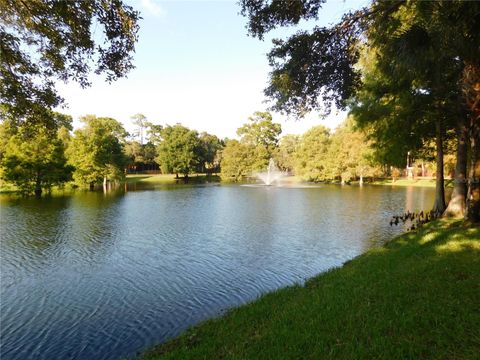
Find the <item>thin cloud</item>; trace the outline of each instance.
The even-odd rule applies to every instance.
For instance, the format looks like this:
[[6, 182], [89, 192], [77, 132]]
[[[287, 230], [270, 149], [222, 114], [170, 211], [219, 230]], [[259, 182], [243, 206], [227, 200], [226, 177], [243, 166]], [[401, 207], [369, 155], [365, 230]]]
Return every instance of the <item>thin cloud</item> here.
[[151, 15], [156, 16], [161, 16], [165, 15], [165, 10], [154, 0], [142, 0], [141, 2], [142, 6], [146, 12], [147, 12]]

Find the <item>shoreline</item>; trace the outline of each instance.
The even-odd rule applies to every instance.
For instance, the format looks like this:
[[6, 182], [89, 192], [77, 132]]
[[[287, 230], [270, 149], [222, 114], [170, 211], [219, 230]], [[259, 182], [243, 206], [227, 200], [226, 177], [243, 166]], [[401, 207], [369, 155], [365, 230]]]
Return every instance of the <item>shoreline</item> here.
[[[191, 185], [209, 183], [237, 184], [252, 183], [250, 182], [233, 182], [226, 180], [222, 180], [220, 175], [192, 174], [186, 184], [183, 177], [175, 178], [175, 174], [128, 174], [124, 181], [120, 182], [120, 185], [141, 183], [141, 184], [160, 185]], [[394, 182], [390, 179], [386, 179], [364, 182], [364, 185], [399, 187], [435, 187], [435, 179], [422, 179], [407, 180], [409, 179], [399, 179]], [[340, 182], [311, 182], [305, 181], [296, 175], [283, 178], [282, 182], [287, 185], [308, 185], [331, 184], [340, 185]], [[21, 194], [14, 185], [4, 183], [0, 185], [0, 194]], [[66, 184], [63, 189], [55, 187], [51, 191], [67, 191], [88, 189], [88, 187], [78, 187], [74, 188], [71, 184]], [[452, 180], [446, 178], [445, 183], [445, 188], [452, 187]], [[344, 185], [349, 187], [350, 185], [359, 186], [358, 180]], [[100, 184], [97, 189], [101, 189]]]
[[372, 249], [338, 267], [311, 278], [302, 286], [291, 286], [267, 293], [250, 303], [230, 310], [224, 316], [206, 321], [189, 329], [178, 336], [154, 347], [141, 354], [143, 359], [246, 358], [386, 358], [394, 359], [413, 358], [450, 358], [473, 359], [480, 351], [480, 311], [477, 304], [480, 294], [480, 227], [466, 227], [460, 220], [438, 220], [423, 226], [420, 230], [400, 235], [381, 247]]

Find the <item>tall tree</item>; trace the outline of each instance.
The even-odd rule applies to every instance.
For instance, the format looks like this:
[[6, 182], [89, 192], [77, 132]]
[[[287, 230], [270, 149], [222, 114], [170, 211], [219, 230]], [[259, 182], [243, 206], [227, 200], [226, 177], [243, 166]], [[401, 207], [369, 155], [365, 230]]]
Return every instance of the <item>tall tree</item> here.
[[327, 156], [330, 144], [330, 135], [329, 131], [325, 126], [320, 125], [312, 128], [302, 135], [302, 137], [296, 153], [296, 162], [295, 173], [304, 179], [310, 181], [323, 181], [329, 179]]
[[218, 171], [219, 167], [218, 158], [218, 153], [223, 149], [224, 143], [217, 136], [203, 132], [199, 135], [200, 147], [200, 159], [199, 170], [202, 172], [207, 172], [209, 173]]
[[300, 143], [300, 136], [296, 135], [289, 134], [282, 137], [279, 142], [278, 150], [274, 158], [277, 165], [282, 171], [286, 171], [290, 172], [294, 170], [295, 166], [295, 155], [297, 150]]
[[[73, 168], [67, 164], [67, 160], [64, 153], [64, 145], [61, 139], [59, 139], [55, 130], [49, 130], [41, 126], [27, 127], [22, 126], [18, 128], [13, 132], [2, 133], [2, 136], [7, 134], [8, 138], [2, 147], [2, 154], [0, 162], [0, 171], [2, 179], [6, 181], [15, 184], [23, 193], [35, 193], [38, 197], [45, 189], [50, 190], [53, 185], [61, 185], [71, 179]], [[2, 128], [5, 128], [5, 124], [2, 124]]]
[[183, 174], [187, 182], [188, 178], [188, 175], [197, 168], [200, 160], [200, 143], [197, 132], [189, 129], [179, 124], [171, 126], [167, 125], [162, 130], [161, 134], [162, 140], [158, 146], [158, 155], [156, 159], [157, 163], [159, 163], [164, 173], [174, 173], [178, 177], [179, 173]]
[[144, 144], [144, 137], [146, 129], [147, 128], [149, 123], [145, 115], [138, 113], [131, 117], [133, 123], [136, 127], [135, 135], [139, 138], [141, 146], [142, 145]]
[[82, 129], [76, 130], [68, 148], [67, 152], [69, 163], [75, 167], [74, 180], [82, 184], [88, 184], [92, 190], [95, 185], [103, 181], [103, 185], [106, 186], [108, 180], [114, 180], [123, 179], [126, 160], [123, 149], [127, 134], [121, 123], [114, 119], [110, 118], [98, 118], [93, 115], [88, 115], [81, 118], [85, 125]]
[[245, 124], [237, 130], [237, 135], [240, 136], [242, 142], [248, 143], [257, 146], [261, 146], [265, 148], [271, 157], [275, 148], [277, 147], [281, 131], [281, 125], [273, 122], [272, 115], [268, 112], [256, 112], [248, 120], [250, 122]]
[[[105, 73], [107, 82], [113, 81], [123, 76], [133, 68], [132, 55], [137, 40], [139, 13], [119, 0], [106, 1], [100, 0], [78, 1], [44, 1], [2, 0], [0, 4], [0, 89], [1, 106], [5, 110], [0, 114], [2, 118], [9, 117], [18, 122], [38, 123], [51, 128], [49, 111], [63, 102], [62, 98], [56, 93], [55, 80], [67, 81], [74, 80], [84, 87], [89, 85], [88, 75], [92, 69], [98, 74]], [[96, 27], [101, 31], [94, 31]]]

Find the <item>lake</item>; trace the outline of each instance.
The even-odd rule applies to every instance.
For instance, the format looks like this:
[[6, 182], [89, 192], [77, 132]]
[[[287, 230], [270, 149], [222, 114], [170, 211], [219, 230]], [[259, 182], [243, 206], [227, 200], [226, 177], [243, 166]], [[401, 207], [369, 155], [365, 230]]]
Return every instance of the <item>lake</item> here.
[[393, 188], [381, 186], [341, 186], [329, 185], [301, 188], [285, 188], [224, 185], [143, 187], [133, 183], [128, 189], [107, 193], [82, 191], [39, 199], [0, 195], [1, 259], [1, 359], [121, 359], [174, 336], [191, 325], [221, 314], [230, 308], [253, 300], [265, 292], [305, 280], [325, 270], [337, 266], [375, 246], [379, 246], [406, 229], [389, 225], [390, 216], [409, 210], [429, 209], [433, 206], [434, 188]]

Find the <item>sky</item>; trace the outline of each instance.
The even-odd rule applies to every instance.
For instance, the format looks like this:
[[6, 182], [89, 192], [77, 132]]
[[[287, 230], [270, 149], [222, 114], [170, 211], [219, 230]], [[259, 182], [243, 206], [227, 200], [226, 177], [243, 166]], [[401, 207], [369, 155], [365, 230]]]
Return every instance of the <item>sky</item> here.
[[[92, 86], [84, 89], [74, 83], [58, 83], [57, 88], [66, 101], [67, 107], [58, 110], [74, 117], [74, 127], [81, 127], [78, 117], [88, 114], [112, 117], [122, 122], [128, 131], [133, 131], [131, 116], [138, 113], [144, 114], [149, 121], [158, 124], [173, 124], [178, 123], [200, 132], [205, 131], [220, 137], [236, 138], [236, 129], [243, 125], [255, 111], [266, 111], [268, 107], [263, 91], [267, 84], [270, 70], [266, 56], [272, 46], [271, 39], [285, 37], [299, 29], [279, 29], [266, 36], [264, 41], [248, 36], [246, 28], [247, 20], [239, 14], [240, 6], [234, 1], [185, 1], [129, 0], [128, 3], [141, 13], [139, 37], [134, 56], [135, 69], [125, 77], [108, 85], [102, 76], [91, 76]], [[282, 124], [283, 134], [301, 134], [313, 126], [321, 124], [333, 129], [345, 119], [345, 112], [334, 112], [328, 119], [321, 119], [317, 113], [309, 114], [304, 120], [296, 121], [273, 112], [273, 121]], [[326, 25], [336, 21], [348, 10], [359, 8], [366, 1], [356, 0], [330, 0], [321, 11], [321, 18], [313, 23], [304, 24], [307, 28], [316, 25]]]

